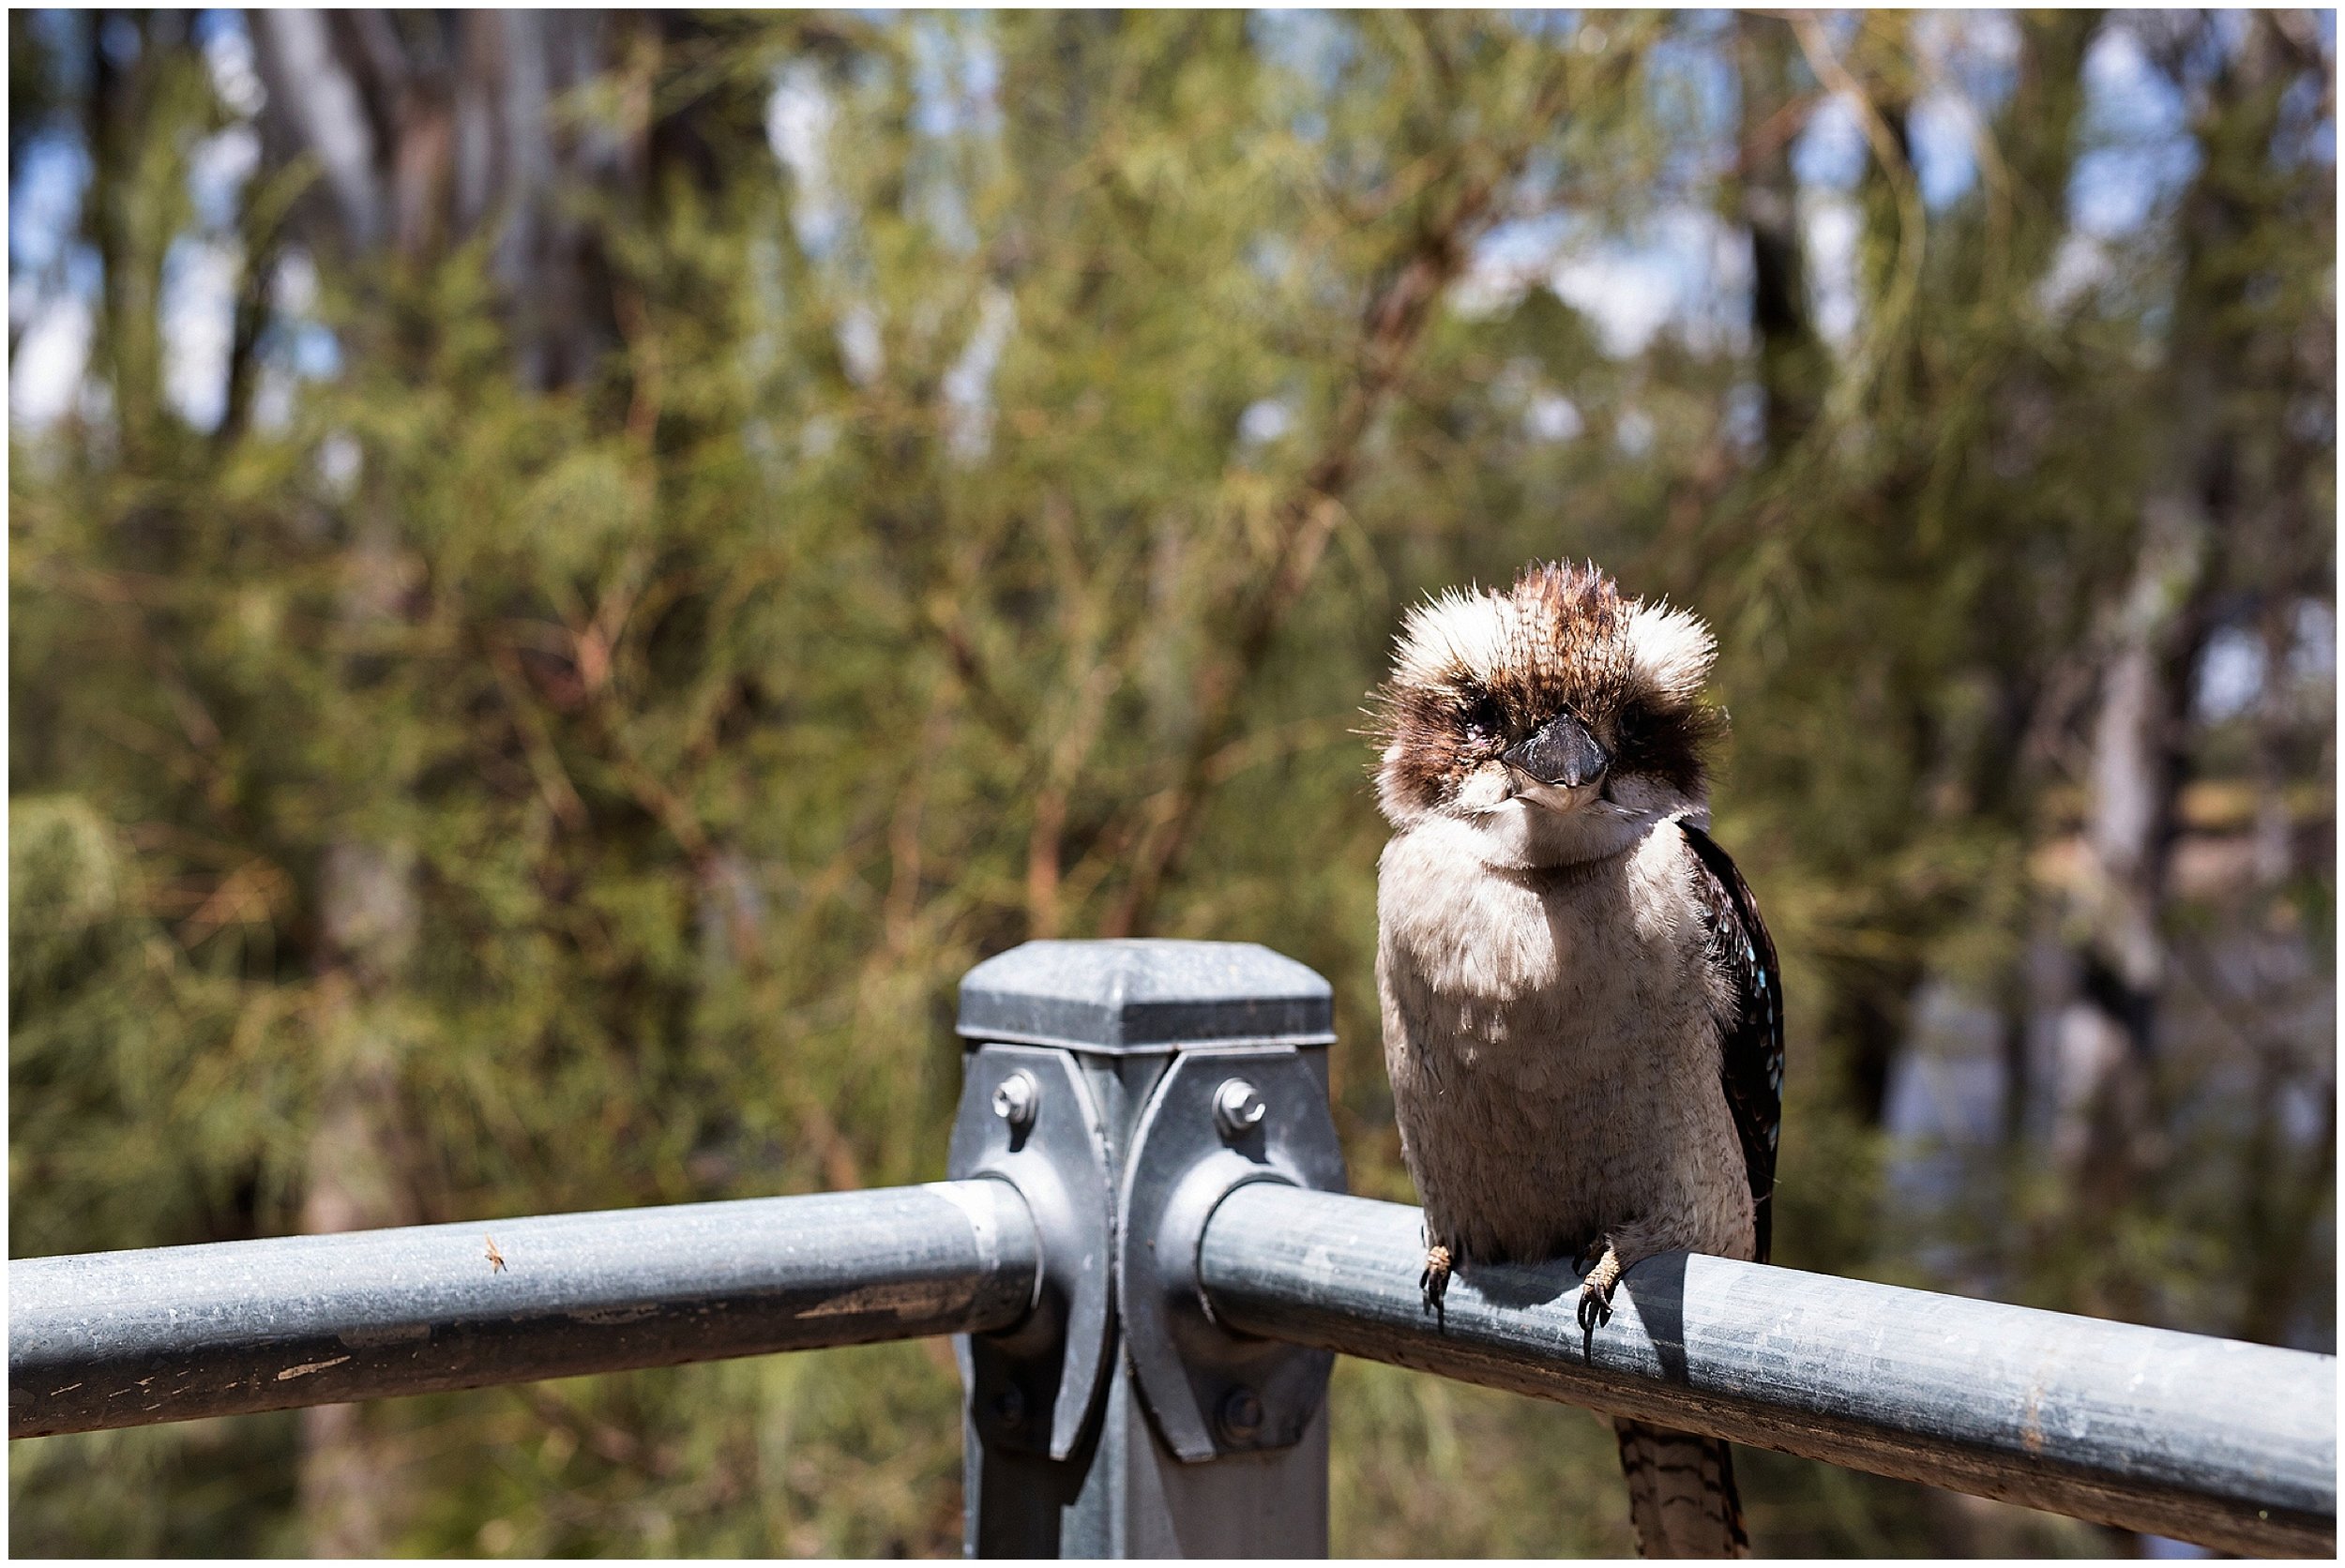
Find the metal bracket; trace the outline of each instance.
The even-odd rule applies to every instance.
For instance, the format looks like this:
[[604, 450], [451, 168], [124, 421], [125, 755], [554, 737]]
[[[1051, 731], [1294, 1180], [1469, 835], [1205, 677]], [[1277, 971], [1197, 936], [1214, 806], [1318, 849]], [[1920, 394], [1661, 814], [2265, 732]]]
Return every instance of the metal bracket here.
[[1189, 1463], [1294, 1445], [1324, 1399], [1333, 1353], [1234, 1334], [1215, 1321], [1198, 1278], [1198, 1254], [1208, 1218], [1235, 1187], [1263, 1180], [1338, 1193], [1346, 1187], [1343, 1165], [1321, 1074], [1291, 1045], [1185, 1049], [1158, 1081], [1141, 1115], [1127, 1161], [1117, 1227], [1117, 1278], [1124, 1334], [1145, 1403], [1168, 1448]]
[[1038, 1047], [987, 1043], [965, 1059], [964, 1083], [950, 1144], [948, 1172], [952, 1178], [991, 1177], [1014, 1185], [1028, 1204], [1042, 1242], [1042, 1261], [1034, 1310], [1014, 1329], [992, 1334], [956, 1336], [971, 1414], [985, 1442], [1061, 1461], [1072, 1455], [1101, 1393], [1110, 1364], [1112, 1178], [1104, 1126], [1091, 1088], [1071, 1053]]

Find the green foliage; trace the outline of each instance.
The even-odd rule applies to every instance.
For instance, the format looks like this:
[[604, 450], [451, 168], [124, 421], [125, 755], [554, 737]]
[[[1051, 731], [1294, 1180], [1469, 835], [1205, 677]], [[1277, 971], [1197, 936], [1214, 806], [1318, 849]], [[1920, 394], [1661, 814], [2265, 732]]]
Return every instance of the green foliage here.
[[[94, 375], [107, 397], [11, 445], [11, 1224], [18, 1256], [288, 1232], [356, 1156], [327, 1135], [360, 1084], [392, 1214], [440, 1221], [934, 1179], [959, 1080], [952, 989], [972, 962], [1030, 936], [1146, 933], [1266, 941], [1328, 974], [1339, 1001], [1333, 1088], [1355, 1191], [1405, 1200], [1371, 976], [1377, 817], [1358, 715], [1403, 606], [1423, 591], [1581, 554], [1711, 620], [1735, 733], [1717, 789], [1719, 831], [1760, 891], [1788, 967], [1792, 1061], [1777, 1260], [1943, 1286], [1922, 1241], [1885, 1222], [1881, 1084], [1923, 974], [1994, 988], [2015, 972], [2076, 807], [2070, 749], [2108, 611], [2138, 556], [2141, 508], [2185, 422], [2166, 394], [2178, 278], [2228, 279], [2223, 329], [2270, 360], [2326, 316], [2334, 209], [2210, 109], [2230, 230], [2202, 256], [2160, 230], [2088, 306], [2043, 306], [2093, 21], [2026, 23], [2020, 83], [1991, 130], [2004, 171], [1912, 233], [1895, 169], [1868, 175], [1864, 333], [1852, 350], [1664, 339], [1624, 357], [1551, 290], [1458, 287], [1494, 228], [1565, 213], [1630, 226], [1670, 203], [1732, 208], [1671, 54], [1718, 43], [1710, 21], [1619, 16], [1568, 37], [1534, 19], [1155, 13], [613, 21], [602, 73], [558, 104], [564, 136], [608, 138], [627, 173], [561, 188], [602, 312], [567, 378], [521, 373], [552, 306], [502, 281], [492, 231], [370, 250], [321, 222], [308, 159], [256, 176], [236, 220], [257, 258], [306, 248], [340, 372], [295, 381], [280, 339], [254, 338], [240, 374], [285, 378], [290, 414], [191, 430], [158, 392], [156, 287], [199, 135], [226, 122], [193, 48], [160, 21], [117, 82], [85, 221], [109, 270]], [[404, 1500], [392, 1547], [432, 1554], [942, 1555], [959, 1545], [959, 1420], [950, 1359], [930, 1345], [885, 1347], [416, 1399], [368, 1410], [364, 1431]], [[1337, 1549], [1360, 1555], [1619, 1553], [1628, 1543], [1610, 1434], [1585, 1414], [1345, 1362], [1334, 1389]], [[276, 1417], [18, 1444], [11, 1546], [28, 1554], [299, 1551], [296, 1422]], [[2003, 1294], [2108, 1309], [2165, 1273], [2220, 1277], [2247, 1164], [2236, 1124], [2190, 1131], [2220, 1175], [2081, 1238], [2022, 1150], [1994, 1178], [2027, 1226], [1989, 1214]], [[1761, 1545], [1789, 1552], [2092, 1551], [2099, 1534], [1759, 1455], [1744, 1480]], [[2324, 516], [2327, 470], [2270, 434], [2328, 371], [2309, 359], [2223, 412], [2273, 505]], [[1848, 68], [1892, 106], [1918, 68], [1904, 18], [1862, 23]], [[2318, 529], [2295, 551], [2228, 545], [2242, 596], [2328, 561]], [[11, 17], [20, 110], [80, 102], [21, 62], [44, 45]], [[2142, 1312], [2220, 1329], [2238, 1301], [2178, 1289]], [[764, 143], [775, 83], [819, 151], [776, 159]], [[2287, 894], [2325, 934], [2334, 884], [2311, 872]], [[1755, 439], [1732, 412], [1751, 389], [1788, 413]], [[1531, 415], [1566, 395], [1584, 432], [1566, 440]], [[2325, 782], [2334, 746], [2287, 767]]]
[[[1330, 1504], [1332, 1555], [1499, 1558], [1636, 1555], [1613, 1434], [1607, 1423], [1583, 1412], [1376, 1364], [1339, 1360], [1331, 1395], [1332, 1449], [1345, 1456], [1333, 1470]], [[1497, 1453], [1511, 1458], [1502, 1469], [1490, 1463]]]

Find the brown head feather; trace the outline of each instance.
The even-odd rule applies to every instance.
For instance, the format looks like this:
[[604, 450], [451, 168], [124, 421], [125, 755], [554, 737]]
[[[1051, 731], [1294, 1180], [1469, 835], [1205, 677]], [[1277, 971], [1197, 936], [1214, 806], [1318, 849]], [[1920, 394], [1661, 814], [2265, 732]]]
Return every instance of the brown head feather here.
[[1723, 715], [1700, 698], [1712, 650], [1708, 632], [1689, 614], [1623, 598], [1614, 581], [1592, 564], [1533, 564], [1505, 594], [1454, 590], [1412, 610], [1400, 635], [1392, 675], [1376, 695], [1374, 737], [1383, 744], [1376, 774], [1380, 804], [1396, 824], [1449, 804], [1469, 776], [1562, 712], [1575, 715], [1612, 754], [1611, 775], [1650, 778], [1692, 800], [1702, 791], [1706, 750], [1723, 730]]

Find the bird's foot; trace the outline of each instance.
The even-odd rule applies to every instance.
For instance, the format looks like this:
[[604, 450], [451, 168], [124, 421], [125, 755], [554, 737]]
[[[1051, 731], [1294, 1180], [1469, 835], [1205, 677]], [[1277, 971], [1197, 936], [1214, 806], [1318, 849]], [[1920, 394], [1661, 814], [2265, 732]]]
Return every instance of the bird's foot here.
[[1608, 1240], [1599, 1258], [1584, 1278], [1578, 1308], [1578, 1321], [1585, 1335], [1592, 1335], [1596, 1329], [1608, 1323], [1612, 1313], [1611, 1301], [1623, 1274], [1623, 1265], [1611, 1243]]
[[1423, 1310], [1435, 1314], [1438, 1322], [1445, 1324], [1445, 1294], [1453, 1271], [1451, 1251], [1446, 1245], [1432, 1245], [1428, 1248], [1425, 1266], [1419, 1283], [1423, 1297]]

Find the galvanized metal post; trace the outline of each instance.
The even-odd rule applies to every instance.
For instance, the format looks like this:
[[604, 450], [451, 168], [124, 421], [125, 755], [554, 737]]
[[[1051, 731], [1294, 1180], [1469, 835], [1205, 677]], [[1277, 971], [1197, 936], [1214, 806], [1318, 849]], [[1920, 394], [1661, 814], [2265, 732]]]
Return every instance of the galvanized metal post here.
[[1205, 1220], [1230, 1190], [1260, 1181], [1339, 1192], [1344, 1179], [1326, 1102], [1325, 1048], [1333, 1041], [1330, 988], [1311, 970], [1254, 944], [1125, 941], [1032, 942], [974, 968], [961, 986], [959, 1031], [970, 1047], [949, 1170], [957, 1178], [991, 1176], [1018, 1184], [1036, 1218], [1044, 1254], [1042, 1307], [1013, 1335], [963, 1335], [967, 1553], [973, 1557], [1324, 1557], [1327, 1548], [1327, 1351], [1233, 1335], [1213, 1323], [1195, 1273]]

